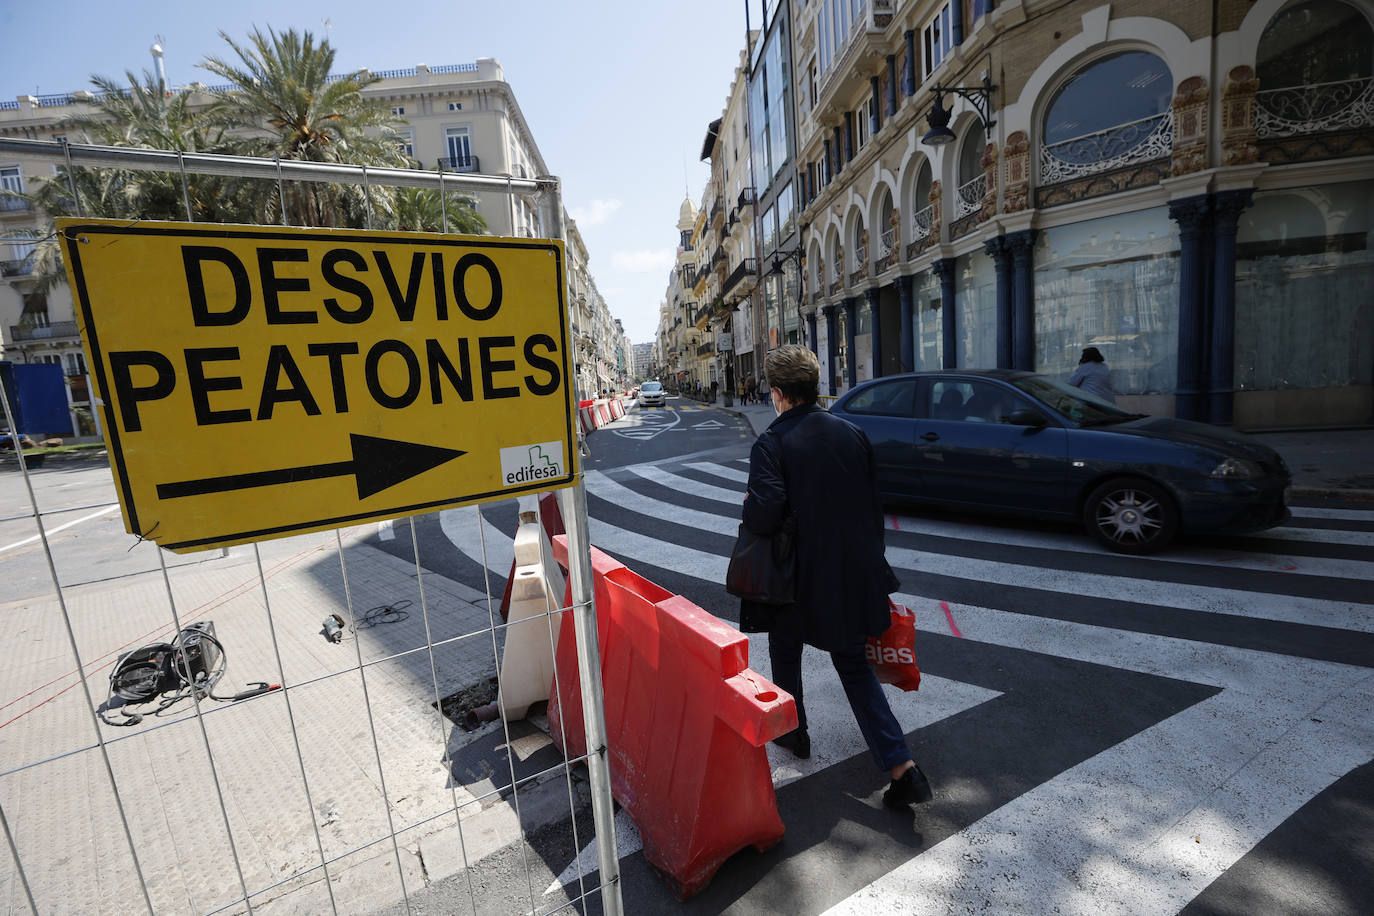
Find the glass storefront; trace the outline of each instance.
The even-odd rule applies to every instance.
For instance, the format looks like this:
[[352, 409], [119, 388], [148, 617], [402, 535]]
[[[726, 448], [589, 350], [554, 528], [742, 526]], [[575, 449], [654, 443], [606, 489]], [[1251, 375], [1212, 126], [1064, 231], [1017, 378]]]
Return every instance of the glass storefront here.
[[916, 339], [916, 369], [923, 371], [943, 369], [943, 327], [942, 314], [943, 308], [940, 279], [934, 270], [928, 269], [916, 275], [914, 285], [914, 312]]
[[1176, 225], [1165, 206], [1044, 230], [1039, 234], [1035, 250], [1035, 372], [1066, 378], [1076, 367], [1083, 347], [1094, 346], [1104, 355], [1115, 393], [1128, 395], [1172, 393], [1177, 381], [1179, 239]]
[[1236, 390], [1265, 390], [1369, 385], [1374, 382], [1374, 251], [1370, 248], [1374, 213], [1374, 180], [1332, 185], [1256, 192], [1253, 205], [1240, 215], [1237, 238], [1235, 380]]
[[955, 329], [958, 348], [958, 367], [963, 368], [985, 369], [996, 367], [997, 317], [997, 280], [994, 260], [980, 249], [956, 259], [956, 290]]

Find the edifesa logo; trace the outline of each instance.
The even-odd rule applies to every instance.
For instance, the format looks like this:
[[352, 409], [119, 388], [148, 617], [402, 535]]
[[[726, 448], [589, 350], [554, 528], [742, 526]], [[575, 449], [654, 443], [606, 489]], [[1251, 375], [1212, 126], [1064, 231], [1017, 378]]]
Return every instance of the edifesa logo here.
[[889, 663], [908, 664], [914, 664], [915, 662], [913, 650], [909, 647], [896, 648], [883, 646], [877, 646], [872, 643], [867, 643], [865, 648], [867, 660], [873, 664]]
[[507, 488], [566, 476], [563, 458], [563, 444], [560, 440], [505, 448], [500, 449], [502, 485]]

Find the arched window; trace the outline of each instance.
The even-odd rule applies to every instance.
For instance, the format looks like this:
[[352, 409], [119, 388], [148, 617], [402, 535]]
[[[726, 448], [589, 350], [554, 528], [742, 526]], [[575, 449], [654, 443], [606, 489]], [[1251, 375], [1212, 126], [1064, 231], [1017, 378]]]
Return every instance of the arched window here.
[[880, 235], [879, 256], [886, 259], [892, 252], [897, 242], [896, 235], [895, 208], [890, 190], [884, 190], [883, 197], [878, 213]]
[[1039, 176], [1040, 184], [1053, 184], [1169, 156], [1172, 151], [1172, 126], [1171, 103], [1173, 80], [1166, 64], [1156, 55], [1141, 51], [1127, 51], [1096, 60], [1074, 73], [1052, 96], [1044, 117]]
[[1256, 73], [1261, 87], [1255, 98], [1255, 129], [1259, 137], [1277, 137], [1354, 128], [1374, 124], [1374, 29], [1357, 9], [1339, 0], [1309, 0], [1286, 8], [1268, 24], [1257, 47]]
[[930, 235], [933, 216], [933, 205], [929, 199], [932, 185], [932, 174], [929, 159], [922, 163], [915, 182], [911, 205], [912, 219], [912, 229], [911, 238], [913, 242], [923, 240]]
[[868, 262], [868, 239], [861, 215], [854, 223], [854, 232], [851, 249], [855, 254], [850, 268], [851, 275], [865, 270]]
[[986, 177], [980, 161], [986, 145], [986, 128], [979, 122], [969, 128], [961, 142], [958, 161], [957, 191], [955, 203], [955, 220], [980, 210], [986, 187]]

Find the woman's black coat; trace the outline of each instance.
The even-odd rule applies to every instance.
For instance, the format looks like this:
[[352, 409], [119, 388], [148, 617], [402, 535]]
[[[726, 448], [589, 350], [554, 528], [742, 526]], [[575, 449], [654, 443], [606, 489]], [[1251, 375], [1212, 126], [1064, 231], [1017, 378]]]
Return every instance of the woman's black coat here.
[[766, 535], [777, 531], [790, 508], [797, 516], [797, 602], [779, 607], [742, 602], [740, 628], [746, 632], [790, 631], [808, 644], [829, 652], [883, 633], [890, 624], [887, 596], [897, 585], [884, 556], [884, 529], [872, 447], [863, 431], [812, 403], [786, 410], [758, 438], [751, 451], [749, 484], [741, 520], [750, 531]]

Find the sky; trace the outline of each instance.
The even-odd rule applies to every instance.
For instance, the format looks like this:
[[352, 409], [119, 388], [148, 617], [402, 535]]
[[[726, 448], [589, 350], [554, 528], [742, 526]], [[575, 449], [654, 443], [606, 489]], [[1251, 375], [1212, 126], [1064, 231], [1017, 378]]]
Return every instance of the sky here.
[[356, 0], [235, 0], [229, 3], [101, 2], [38, 3], [0, 0], [0, 32], [6, 39], [0, 61], [0, 98], [88, 89], [93, 73], [114, 78], [153, 67], [149, 46], [161, 40], [169, 83], [214, 82], [213, 76], [196, 65], [208, 55], [232, 56], [220, 32], [242, 41], [253, 27], [301, 30], [327, 36], [336, 51], [335, 72], [465, 63], [492, 56], [500, 63], [549, 169], [563, 181], [564, 205], [577, 223], [589, 252], [591, 272], [614, 317], [620, 319], [633, 343], [652, 340], [676, 249], [678, 212], [685, 195], [699, 205], [710, 167], [698, 159], [709, 123], [722, 115], [745, 36], [745, 0], [583, 0], [394, 5]]

